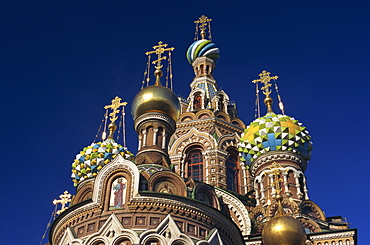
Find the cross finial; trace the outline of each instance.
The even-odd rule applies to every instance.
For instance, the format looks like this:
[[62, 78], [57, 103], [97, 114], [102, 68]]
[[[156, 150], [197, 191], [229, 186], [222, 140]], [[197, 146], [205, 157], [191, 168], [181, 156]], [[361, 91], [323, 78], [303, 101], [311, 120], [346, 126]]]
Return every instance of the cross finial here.
[[117, 109], [122, 106], [126, 106], [127, 104], [127, 102], [121, 102], [122, 99], [117, 96], [111, 101], [113, 103], [110, 105], [105, 106], [104, 109], [112, 109], [112, 112], [109, 114], [111, 123], [114, 123], [118, 118], [116, 114], [117, 114], [121, 111]]
[[160, 76], [161, 78], [162, 74], [161, 68], [164, 66], [161, 63], [161, 61], [166, 59], [167, 58], [166, 56], [162, 56], [163, 53], [167, 51], [172, 51], [176, 48], [173, 47], [169, 48], [165, 48], [169, 45], [168, 44], [164, 44], [161, 40], [160, 42], [159, 40], [158, 45], [153, 46], [154, 51], [149, 51], [144, 54], [149, 55], [154, 53], [158, 55], [158, 58], [152, 62], [152, 64], [156, 64], [155, 67], [156, 68], [155, 75], [157, 79], [155, 85], [160, 85]]
[[206, 30], [208, 26], [209, 33], [209, 37], [211, 40], [211, 36], [210, 23], [212, 20], [213, 19], [210, 19], [204, 15], [203, 15], [197, 20], [193, 22], [196, 24], [196, 34], [198, 31], [198, 27], [201, 32], [201, 38], [205, 40]]
[[109, 114], [111, 123], [109, 125], [110, 134], [108, 137], [109, 139], [113, 139], [113, 135], [116, 128], [116, 126], [115, 121], [118, 119], [117, 114], [121, 111], [118, 109], [122, 106], [126, 106], [127, 104], [127, 102], [121, 102], [122, 99], [117, 96], [111, 101], [112, 103], [111, 105], [107, 105], [103, 108], [106, 109], [112, 109], [112, 112]]
[[281, 175], [282, 171], [280, 168], [283, 167], [275, 162], [274, 161], [270, 167], [269, 166], [270, 171], [267, 173], [275, 175], [274, 176], [274, 180], [271, 185], [275, 187], [275, 190], [277, 194], [280, 194], [282, 190], [280, 186], [280, 183], [284, 182], [283, 181], [279, 176]]
[[274, 79], [278, 79], [278, 76], [269, 77], [271, 73], [264, 70], [259, 74], [260, 79], [256, 79], [251, 82], [255, 83], [260, 82], [264, 84], [264, 85], [261, 89], [263, 90], [263, 94], [265, 94], [267, 98], [270, 95], [271, 93], [270, 87], [273, 85], [269, 82]]
[[270, 87], [273, 85], [269, 82], [274, 79], [274, 80], [278, 79], [278, 76], [269, 77], [271, 73], [264, 70], [259, 75], [260, 79], [256, 79], [251, 82], [256, 83], [260, 82], [264, 84], [264, 85], [261, 89], [263, 90], [263, 94], [267, 96], [266, 97], [264, 100], [265, 106], [266, 104], [268, 113], [273, 113], [272, 106], [273, 101], [271, 97], [269, 96], [271, 93]]
[[175, 49], [174, 47], [170, 48], [164, 48], [168, 46], [168, 44], [163, 44], [163, 42], [161, 41], [159, 41], [158, 44], [159, 45], [153, 46], [154, 51], [149, 51], [145, 53], [147, 55], [152, 54], [154, 53], [158, 55], [158, 59], [152, 62], [152, 64], [158, 64], [154, 67], [157, 69], [160, 69], [164, 66], [161, 64], [161, 60], [163, 60], [167, 58], [168, 57], [164, 56], [162, 58], [162, 54], [166, 51], [172, 51]]
[[59, 202], [62, 206], [61, 209], [56, 212], [58, 214], [59, 214], [65, 211], [68, 207], [66, 207], [66, 204], [70, 202], [71, 202], [71, 193], [70, 195], [68, 191], [66, 191], [58, 197], [60, 197], [60, 200], [55, 199], [53, 202], [54, 205], [57, 205]]

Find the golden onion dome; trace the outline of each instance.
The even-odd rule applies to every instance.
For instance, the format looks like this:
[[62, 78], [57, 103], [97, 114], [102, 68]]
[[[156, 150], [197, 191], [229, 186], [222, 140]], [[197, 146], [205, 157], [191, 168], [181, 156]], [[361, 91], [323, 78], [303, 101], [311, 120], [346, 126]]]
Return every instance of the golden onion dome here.
[[305, 231], [302, 225], [298, 220], [293, 217], [286, 215], [283, 210], [281, 202], [282, 196], [278, 194], [278, 210], [273, 218], [269, 220], [267, 224], [264, 228], [262, 233], [263, 245], [306, 245], [306, 236]]
[[167, 88], [157, 83], [156, 85], [149, 86], [141, 90], [135, 97], [132, 103], [132, 113], [134, 120], [138, 117], [148, 112], [158, 112], [163, 113], [171, 117], [175, 122], [179, 118], [180, 112], [180, 104], [178, 99], [174, 92]]

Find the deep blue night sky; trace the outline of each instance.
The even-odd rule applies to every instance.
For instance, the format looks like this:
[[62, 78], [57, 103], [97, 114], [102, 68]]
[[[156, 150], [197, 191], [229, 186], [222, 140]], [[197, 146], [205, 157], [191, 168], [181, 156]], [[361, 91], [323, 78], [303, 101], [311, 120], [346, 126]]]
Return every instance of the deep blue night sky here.
[[39, 244], [53, 208], [52, 201], [66, 190], [75, 193], [70, 174], [72, 161], [82, 148], [92, 143], [104, 113], [104, 107], [117, 95], [129, 103], [126, 120], [128, 147], [134, 154], [138, 146], [130, 112], [130, 104], [134, 96], [140, 89], [146, 62], [146, 52], [161, 40], [176, 48], [173, 54], [174, 92], [186, 97], [190, 91], [193, 72], [185, 57], [186, 48], [193, 42], [195, 26], [193, 22], [203, 14], [211, 18], [213, 40], [222, 52], [214, 74], [219, 86], [237, 103], [240, 117], [246, 124], [254, 120], [255, 87], [251, 82], [264, 69], [279, 77], [278, 82], [287, 115], [295, 117], [307, 127], [315, 147], [306, 173], [310, 198], [324, 210], [327, 216], [340, 215], [347, 218], [354, 228], [359, 228], [359, 244], [370, 243], [368, 228], [369, 212], [369, 160], [370, 134], [368, 128], [370, 119], [369, 111], [370, 4], [369, 0], [277, 1], [154, 1], [133, 1], [41, 0], [37, 1], [1, 0], [0, 5], [0, 89], [2, 141], [2, 156], [0, 245], [17, 244]]

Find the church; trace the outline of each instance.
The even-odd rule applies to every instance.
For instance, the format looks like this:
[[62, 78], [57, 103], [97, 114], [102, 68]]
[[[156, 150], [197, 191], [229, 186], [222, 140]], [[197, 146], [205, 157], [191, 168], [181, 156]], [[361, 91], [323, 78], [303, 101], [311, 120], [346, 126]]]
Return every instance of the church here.
[[238, 116], [237, 105], [219, 85], [213, 74], [220, 55], [219, 49], [212, 40], [210, 24], [212, 20], [203, 15], [196, 22], [196, 38], [186, 51], [186, 57], [195, 74], [193, 80], [189, 81], [191, 90], [186, 97], [179, 96], [172, 89], [172, 67], [171, 56], [174, 48], [161, 41], [154, 45], [152, 50], [146, 52], [148, 60], [141, 91], [131, 91], [137, 95], [130, 104], [138, 146], [137, 153], [133, 154], [126, 146], [124, 136], [122, 144], [118, 143], [117, 136], [125, 132], [124, 115], [126, 103], [117, 95], [109, 105], [102, 105], [106, 110], [105, 119], [102, 123], [101, 139], [83, 148], [73, 160], [71, 176], [76, 190], [73, 196], [66, 192], [53, 202], [62, 206], [50, 228], [49, 245], [272, 245], [357, 245], [357, 230], [349, 227], [348, 223], [341, 216], [327, 217], [320, 207], [309, 196], [305, 173], [312, 151], [311, 137], [305, 126], [294, 118], [285, 114], [277, 84], [278, 77], [267, 71], [257, 71], [252, 81], [256, 86], [256, 91], [250, 91], [250, 96], [256, 95], [256, 120], [244, 123]]

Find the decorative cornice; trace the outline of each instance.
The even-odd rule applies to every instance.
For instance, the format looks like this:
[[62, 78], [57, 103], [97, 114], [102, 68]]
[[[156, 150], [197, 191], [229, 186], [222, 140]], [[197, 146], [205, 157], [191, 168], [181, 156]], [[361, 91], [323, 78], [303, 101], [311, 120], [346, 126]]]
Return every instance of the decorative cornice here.
[[285, 160], [294, 162], [295, 163], [299, 166], [300, 166], [303, 172], [306, 170], [307, 163], [306, 162], [303, 158], [303, 157], [297, 154], [291, 152], [283, 151], [274, 151], [263, 154], [259, 157], [252, 163], [251, 168], [251, 172], [254, 177], [255, 175], [261, 166], [269, 162], [281, 160]]
[[[240, 236], [240, 233], [236, 232], [238, 230], [232, 228], [233, 226], [236, 228], [238, 227], [232, 221], [222, 214], [217, 210], [201, 203], [196, 202], [186, 198], [190, 201], [186, 202], [180, 200], [168, 199], [164, 197], [152, 196], [140, 196], [133, 200], [132, 204], [137, 210], [141, 206], [145, 207], [152, 206], [157, 206], [163, 209], [163, 211], [165, 207], [168, 210], [175, 209], [184, 211], [185, 216], [187, 212], [188, 215], [199, 220], [203, 218], [207, 219], [207, 217], [219, 227], [222, 227], [225, 232], [229, 234], [233, 238], [234, 242], [238, 242], [235, 239]], [[161, 195], [160, 193], [156, 195]]]
[[319, 241], [333, 239], [345, 238], [354, 237], [356, 233], [355, 230], [348, 230], [346, 231], [340, 231], [330, 232], [322, 234], [308, 234], [309, 238], [313, 241]]
[[171, 128], [172, 132], [174, 132], [176, 128], [176, 122], [169, 116], [165, 114], [156, 112], [147, 112], [149, 113], [145, 113], [137, 118], [136, 119], [134, 122], [134, 128], [137, 129], [140, 124], [148, 120], [154, 120], [152, 119], [164, 121], [169, 124]]
[[163, 150], [156, 149], [152, 148], [148, 149], [141, 150], [139, 151], [136, 156], [137, 156], [144, 153], [149, 152], [157, 152], [166, 156], [169, 157], [168, 153]]
[[178, 129], [183, 128], [190, 128], [196, 126], [210, 124], [216, 124], [232, 130], [235, 131], [242, 133], [243, 132], [243, 128], [238, 127], [233, 124], [220, 119], [216, 117], [208, 117], [210, 118], [196, 119], [189, 121], [179, 122], [177, 123], [177, 127]]
[[262, 240], [258, 240], [256, 241], [247, 241], [246, 240], [245, 245], [261, 245], [262, 244]]

